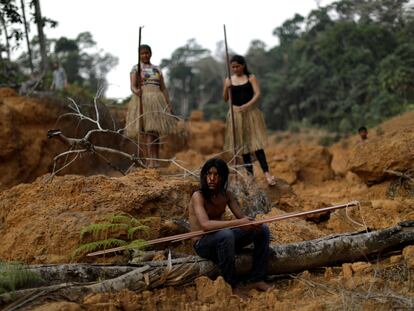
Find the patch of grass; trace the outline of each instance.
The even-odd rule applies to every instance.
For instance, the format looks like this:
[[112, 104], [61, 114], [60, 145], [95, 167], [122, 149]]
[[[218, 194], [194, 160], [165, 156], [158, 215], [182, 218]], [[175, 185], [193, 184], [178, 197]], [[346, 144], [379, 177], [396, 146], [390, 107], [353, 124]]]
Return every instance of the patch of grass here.
[[23, 264], [16, 262], [0, 262], [0, 294], [16, 290], [29, 284], [35, 281], [41, 280], [40, 275], [27, 269]]

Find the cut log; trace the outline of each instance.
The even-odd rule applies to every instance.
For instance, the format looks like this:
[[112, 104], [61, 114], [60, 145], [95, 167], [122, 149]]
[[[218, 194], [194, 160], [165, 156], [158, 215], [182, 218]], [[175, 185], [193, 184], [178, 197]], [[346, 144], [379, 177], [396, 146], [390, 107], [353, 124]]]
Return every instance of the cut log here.
[[[33, 296], [39, 299], [52, 292], [69, 300], [77, 300], [86, 294], [120, 290], [126, 288], [136, 291], [151, 289], [161, 286], [168, 286], [181, 285], [189, 282], [202, 275], [212, 275], [218, 272], [217, 267], [211, 262], [196, 256], [156, 262], [147, 262], [132, 266], [105, 266], [81, 264], [77, 265], [44, 265], [28, 267], [33, 271], [38, 271], [44, 280], [56, 280], [63, 283], [68, 281], [75, 282], [96, 281], [103, 275], [114, 277], [101, 282], [81, 284], [77, 283], [66, 284], [65, 286], [55, 285], [33, 289], [20, 290], [13, 293], [0, 295], [0, 306], [22, 297], [28, 299]], [[319, 267], [323, 267], [335, 265], [345, 262], [352, 262], [386, 253], [391, 250], [400, 249], [407, 245], [414, 243], [414, 221], [408, 221], [391, 228], [370, 232], [341, 234], [304, 242], [272, 246], [269, 261], [268, 274], [287, 274]], [[237, 273], [242, 275], [249, 272], [252, 264], [251, 251], [248, 250], [236, 258]]]

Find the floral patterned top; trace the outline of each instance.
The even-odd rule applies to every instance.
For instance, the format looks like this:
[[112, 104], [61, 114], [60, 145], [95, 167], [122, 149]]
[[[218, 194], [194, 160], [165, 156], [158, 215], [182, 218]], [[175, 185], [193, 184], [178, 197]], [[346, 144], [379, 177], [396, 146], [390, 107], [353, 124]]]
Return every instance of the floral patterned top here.
[[[141, 64], [141, 85], [144, 86], [153, 86], [160, 87], [161, 79], [161, 71], [159, 67], [151, 64]], [[138, 67], [138, 65], [134, 65], [131, 71], [131, 74], [136, 74]]]

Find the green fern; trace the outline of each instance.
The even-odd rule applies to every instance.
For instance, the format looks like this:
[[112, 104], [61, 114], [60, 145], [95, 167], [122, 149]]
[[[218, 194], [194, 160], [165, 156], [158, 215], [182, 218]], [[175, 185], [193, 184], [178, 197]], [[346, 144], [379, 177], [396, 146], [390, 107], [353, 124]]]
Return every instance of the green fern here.
[[96, 241], [80, 245], [80, 246], [75, 249], [72, 253], [72, 258], [74, 258], [87, 253], [92, 252], [99, 250], [104, 249], [121, 246], [128, 244], [126, 241], [118, 239], [111, 238], [109, 239]]
[[124, 230], [128, 231], [129, 227], [129, 225], [120, 223], [104, 223], [100, 224], [91, 224], [81, 229], [80, 236], [82, 240], [86, 234], [91, 233], [93, 233], [92, 234], [94, 238], [98, 238], [102, 235], [100, 234], [105, 234], [105, 235], [109, 232], [113, 232], [117, 230]]
[[131, 241], [133, 239], [136, 232], [143, 232], [147, 234], [149, 233], [149, 227], [145, 225], [141, 225], [131, 228], [128, 229], [128, 237]]
[[[127, 246], [127, 248], [141, 249], [145, 247], [145, 240], [135, 240], [129, 243], [129, 241], [134, 239], [136, 232], [143, 232], [148, 235], [150, 227], [144, 224], [150, 223], [158, 218], [155, 217], [149, 217], [139, 220], [129, 215], [120, 215], [112, 214], [105, 217], [106, 223], [91, 224], [82, 228], [80, 232], [80, 237], [82, 241], [87, 234], [92, 234], [92, 236], [96, 241], [79, 245], [71, 254], [72, 259], [86, 254], [87, 253], [103, 249], [121, 246]], [[127, 241], [126, 241], [110, 236], [120, 230], [124, 230], [127, 234]]]
[[13, 262], [0, 262], [0, 294], [7, 292], [14, 291], [32, 282], [42, 280], [39, 274], [31, 271], [25, 268], [25, 266], [19, 263]]
[[147, 242], [145, 240], [141, 239], [136, 239], [138, 240], [134, 240], [125, 247], [128, 249], [133, 249], [140, 250], [144, 249], [147, 245]]

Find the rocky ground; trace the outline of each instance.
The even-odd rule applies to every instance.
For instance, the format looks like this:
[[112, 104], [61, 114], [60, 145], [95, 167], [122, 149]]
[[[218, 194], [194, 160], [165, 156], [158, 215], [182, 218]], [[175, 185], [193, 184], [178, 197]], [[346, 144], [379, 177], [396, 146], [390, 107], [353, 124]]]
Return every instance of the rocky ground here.
[[[182, 222], [187, 216], [187, 204], [192, 193], [197, 187], [197, 180], [189, 173], [196, 173], [206, 159], [222, 151], [224, 125], [221, 121], [205, 122], [200, 112], [194, 112], [189, 121], [180, 125], [182, 130], [179, 137], [165, 137], [161, 155], [166, 159], [174, 156], [179, 165], [164, 163], [160, 169], [135, 169], [125, 176], [92, 155], [82, 157], [56, 176], [51, 176], [54, 156], [69, 149], [59, 141], [46, 139], [47, 130], [57, 127], [71, 137], [81, 137], [93, 126], [72, 118], [57, 118], [68, 111], [64, 104], [56, 99], [19, 97], [11, 89], [0, 89], [0, 237], [0, 261], [18, 261], [29, 264], [78, 262], [123, 263], [128, 259], [121, 255], [98, 258], [73, 257], [73, 250], [83, 242], [79, 232], [87, 225], [106, 222], [108, 215], [125, 215], [139, 219], [150, 219], [150, 231], [143, 236], [149, 239], [183, 232]], [[310, 129], [294, 133], [275, 133], [270, 136], [266, 152], [272, 174], [279, 178], [278, 186], [268, 187], [257, 163], [255, 163], [256, 183], [247, 187], [254, 197], [264, 192], [266, 199], [265, 213], [257, 218], [268, 217], [288, 212], [312, 209], [357, 200], [361, 202], [360, 207], [333, 212], [326, 220], [294, 219], [269, 224], [275, 244], [280, 244], [308, 240], [343, 232], [381, 229], [395, 225], [401, 221], [414, 219], [414, 182], [411, 175], [414, 167], [414, 112], [408, 112], [369, 130], [369, 140], [361, 144], [357, 136], [351, 136], [328, 147], [321, 146], [321, 139], [328, 134]], [[36, 310], [373, 310], [410, 309], [414, 307], [413, 273], [414, 265], [414, 246], [409, 246], [385, 257], [298, 273], [293, 275], [272, 276], [269, 281], [275, 288], [265, 293], [244, 289], [244, 299], [236, 296], [222, 279], [212, 280], [202, 277], [185, 286], [163, 288], [138, 293], [126, 290], [120, 292], [89, 295], [81, 301], [50, 301], [31, 309]], [[117, 137], [96, 136], [94, 143], [133, 152], [133, 146]], [[184, 254], [194, 254], [188, 241], [171, 246], [173, 251]], [[125, 170], [131, 164], [115, 157], [109, 159]], [[110, 233], [119, 238], [125, 237], [125, 232], [117, 230]], [[240, 197], [241, 204], [245, 207], [253, 203], [246, 198]], [[158, 260], [164, 257], [160, 249]]]

